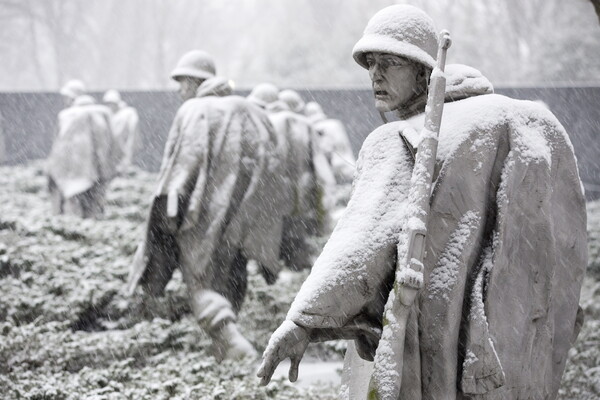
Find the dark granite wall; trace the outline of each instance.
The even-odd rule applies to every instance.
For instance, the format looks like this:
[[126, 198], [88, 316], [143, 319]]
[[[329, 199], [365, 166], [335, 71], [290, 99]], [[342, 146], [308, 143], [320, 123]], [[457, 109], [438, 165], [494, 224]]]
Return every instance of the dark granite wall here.
[[[495, 91], [518, 99], [541, 100], [549, 107], [569, 132], [579, 163], [580, 173], [586, 187], [588, 198], [600, 198], [600, 87], [533, 88], [500, 88]], [[48, 154], [56, 129], [56, 115], [63, 106], [61, 95], [53, 93], [0, 93], [0, 114], [2, 114], [6, 145], [6, 164], [21, 164], [33, 159], [44, 158]], [[139, 110], [142, 136], [142, 147], [136, 156], [135, 163], [144, 169], [155, 171], [159, 168], [164, 144], [171, 122], [181, 101], [175, 92], [153, 91], [127, 91], [121, 93], [124, 100]], [[344, 122], [354, 149], [357, 154], [366, 135], [382, 122], [374, 107], [371, 91], [360, 89], [313, 89], [315, 90], [298, 90], [306, 101], [318, 101], [328, 115]], [[92, 93], [99, 99], [102, 94]], [[237, 94], [246, 95], [244, 90]]]

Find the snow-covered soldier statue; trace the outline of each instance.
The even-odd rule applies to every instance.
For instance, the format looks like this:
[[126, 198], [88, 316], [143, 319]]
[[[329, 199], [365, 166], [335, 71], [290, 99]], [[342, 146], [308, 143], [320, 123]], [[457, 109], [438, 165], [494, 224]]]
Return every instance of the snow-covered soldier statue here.
[[[281, 140], [287, 146], [280, 151], [285, 157], [285, 175], [291, 183], [293, 196], [291, 200], [293, 207], [284, 219], [281, 254], [287, 266], [294, 270], [310, 268], [314, 260], [314, 249], [309, 239], [330, 229], [330, 214], [333, 204], [333, 193], [335, 178], [324, 155], [318, 145], [318, 136], [312, 125], [302, 113], [304, 109], [304, 102], [296, 91], [288, 89], [278, 92], [278, 101], [272, 101], [265, 106], [272, 124]], [[271, 95], [263, 99], [272, 98], [272, 91], [263, 91]]]
[[[569, 348], [579, 333], [578, 300], [587, 260], [585, 202], [571, 143], [563, 127], [549, 111], [533, 102], [516, 100], [494, 94], [488, 81], [475, 69], [460, 65], [447, 65], [444, 74], [446, 78], [445, 103], [438, 144], [424, 248], [423, 287], [418, 292], [407, 316], [402, 358], [385, 360], [391, 368], [403, 363], [399, 399], [556, 399]], [[291, 357], [290, 380], [297, 379], [299, 362], [309, 342], [339, 338], [349, 339], [342, 384], [343, 399], [366, 399], [374, 360], [389, 351], [389, 338], [378, 349], [384, 324], [383, 311], [395, 278], [396, 261], [406, 257], [411, 209], [411, 179], [416, 152], [423, 137], [427, 82], [436, 63], [437, 33], [432, 20], [418, 8], [398, 4], [381, 10], [371, 19], [353, 51], [354, 59], [370, 73], [377, 109], [382, 112], [396, 110], [401, 121], [385, 124], [368, 135], [360, 152], [353, 193], [346, 210], [290, 308], [287, 318], [273, 335], [265, 351], [258, 376], [267, 384], [278, 362]], [[380, 398], [390, 398], [384, 390]]]
[[171, 278], [173, 270], [179, 266], [189, 292], [192, 311], [199, 324], [212, 337], [214, 354], [218, 359], [229, 358], [235, 359], [256, 355], [254, 348], [240, 332], [236, 323], [236, 316], [244, 299], [247, 283], [247, 259], [255, 259], [268, 283], [274, 282], [281, 267], [279, 252], [282, 225], [280, 188], [281, 164], [275, 152], [275, 135], [266, 115], [260, 108], [240, 97], [231, 95], [232, 89], [227, 80], [215, 75], [215, 65], [211, 56], [203, 51], [197, 50], [185, 53], [170, 76], [180, 84], [180, 94], [185, 101], [178, 111], [168, 136], [156, 190], [148, 218], [146, 234], [136, 253], [128, 283], [129, 294], [139, 284], [152, 295], [160, 295]]
[[116, 168], [120, 155], [120, 149], [114, 139], [111, 127], [109, 108], [95, 103], [94, 99], [86, 93], [84, 84], [78, 80], [71, 80], [64, 85], [60, 92], [64, 97], [67, 107], [58, 114], [58, 132], [47, 160], [46, 169], [49, 180], [49, 190], [54, 213], [59, 214], [63, 213], [76, 215], [85, 218], [101, 216], [104, 209], [106, 187], [116, 174]]
[[336, 119], [327, 117], [322, 108], [317, 102], [308, 102], [305, 107], [305, 113], [310, 122], [312, 123], [319, 136], [319, 144], [333, 171], [338, 184], [346, 184], [352, 182], [356, 162], [348, 136], [342, 122]]
[[103, 97], [103, 101], [112, 112], [112, 117], [111, 117], [113, 133], [121, 149], [122, 157], [119, 166], [119, 170], [123, 170], [132, 165], [134, 155], [139, 138], [139, 117], [136, 109], [130, 106], [122, 99], [120, 94], [117, 90], [111, 89], [106, 92]]
[[[309, 242], [311, 236], [315, 235], [319, 231], [318, 212], [323, 209], [319, 197], [319, 188], [313, 166], [310, 143], [315, 136], [306, 121], [290, 110], [290, 106], [284, 101], [279, 98], [279, 89], [271, 83], [262, 83], [255, 86], [246, 99], [265, 110], [277, 136], [277, 152], [280, 156], [284, 168], [282, 178], [282, 191], [285, 195], [288, 206], [283, 211], [283, 218], [282, 239], [280, 253], [286, 265], [293, 270], [310, 269], [314, 255]], [[301, 100], [297, 93], [293, 92], [296, 98]]]

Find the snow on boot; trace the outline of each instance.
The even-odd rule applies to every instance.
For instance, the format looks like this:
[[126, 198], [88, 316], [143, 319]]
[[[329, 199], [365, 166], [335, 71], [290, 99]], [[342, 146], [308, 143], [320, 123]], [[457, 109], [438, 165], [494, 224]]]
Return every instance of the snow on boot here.
[[240, 333], [236, 324], [232, 322], [228, 322], [220, 328], [210, 333], [213, 338], [213, 356], [220, 362], [225, 359], [234, 360], [240, 360], [246, 358], [252, 359], [257, 357], [258, 354], [250, 342]]

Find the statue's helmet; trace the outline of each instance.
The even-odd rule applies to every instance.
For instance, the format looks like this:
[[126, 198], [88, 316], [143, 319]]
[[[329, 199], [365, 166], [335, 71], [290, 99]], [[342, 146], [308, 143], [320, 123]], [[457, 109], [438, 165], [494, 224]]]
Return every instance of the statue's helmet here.
[[278, 100], [279, 89], [274, 85], [270, 83], [263, 83], [256, 85], [248, 96], [247, 99], [256, 104], [263, 107]]
[[192, 50], [183, 55], [178, 62], [175, 68], [171, 73], [171, 78], [177, 80], [182, 77], [189, 77], [201, 79], [206, 79], [214, 77], [216, 73], [215, 63], [213, 57], [209, 54], [200, 50]]
[[107, 91], [106, 92], [103, 97], [103, 102], [108, 103], [113, 103], [118, 104], [122, 101], [120, 94], [117, 90], [111, 89]]
[[309, 117], [313, 117], [319, 115], [324, 114], [322, 107], [317, 102], [311, 101], [306, 104], [305, 109], [305, 115]]
[[86, 89], [85, 85], [81, 80], [73, 79], [66, 82], [64, 86], [60, 89], [60, 94], [67, 97], [74, 99], [86, 93]]
[[372, 52], [386, 53], [408, 58], [424, 65], [431, 69], [435, 68], [435, 61], [437, 56], [438, 36], [433, 20], [424, 12], [418, 8], [408, 5], [394, 5], [385, 8], [376, 13], [369, 21], [360, 40], [356, 43], [352, 51], [353, 57], [358, 64], [367, 70], [366, 54]]

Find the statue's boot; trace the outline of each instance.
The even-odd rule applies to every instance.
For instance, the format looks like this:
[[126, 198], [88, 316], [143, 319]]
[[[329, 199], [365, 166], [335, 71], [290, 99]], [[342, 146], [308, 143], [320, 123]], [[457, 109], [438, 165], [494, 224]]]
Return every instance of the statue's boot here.
[[257, 352], [247, 339], [241, 334], [235, 322], [236, 318], [232, 305], [227, 299], [220, 294], [211, 290], [202, 289], [195, 291], [192, 297], [192, 307], [194, 314], [202, 328], [210, 335], [213, 341], [212, 353], [219, 362], [225, 359], [241, 359], [247, 357], [257, 357]]
[[257, 352], [252, 345], [239, 331], [238, 327], [234, 322], [230, 321], [225, 324], [221, 327], [217, 329], [217, 333], [209, 332], [213, 340], [213, 350], [215, 358], [219, 361], [224, 359], [239, 360], [246, 358], [254, 359], [258, 356]]

